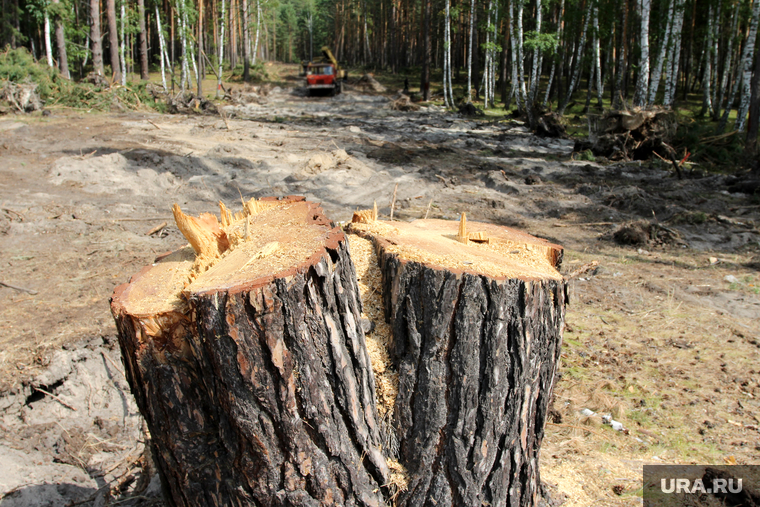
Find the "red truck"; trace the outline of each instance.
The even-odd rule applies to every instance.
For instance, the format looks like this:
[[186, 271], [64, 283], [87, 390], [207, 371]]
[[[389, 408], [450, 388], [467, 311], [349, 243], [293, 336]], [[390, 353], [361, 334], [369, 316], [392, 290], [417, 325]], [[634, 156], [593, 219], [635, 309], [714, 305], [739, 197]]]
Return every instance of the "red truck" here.
[[343, 83], [346, 76], [346, 72], [340, 68], [337, 62], [329, 48], [323, 47], [322, 52], [326, 61], [320, 62], [310, 62], [306, 67], [307, 90], [309, 95], [314, 95], [314, 91], [326, 90], [330, 95], [334, 95], [343, 91]]

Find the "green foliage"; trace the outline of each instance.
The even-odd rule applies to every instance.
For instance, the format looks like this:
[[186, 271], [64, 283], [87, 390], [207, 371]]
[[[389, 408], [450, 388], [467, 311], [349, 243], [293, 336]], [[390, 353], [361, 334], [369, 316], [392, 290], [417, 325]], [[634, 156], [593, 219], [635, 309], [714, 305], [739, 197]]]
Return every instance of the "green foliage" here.
[[36, 62], [25, 48], [7, 49], [0, 53], [0, 88], [6, 80], [17, 83], [35, 83], [40, 97], [48, 106], [57, 105], [98, 110], [123, 109], [136, 109], [140, 107], [147, 107], [161, 111], [166, 108], [162, 101], [157, 101], [147, 89], [147, 83], [143, 82], [132, 86], [122, 87], [101, 88], [88, 83], [74, 83], [62, 77], [58, 70]]
[[0, 81], [10, 81], [18, 83], [36, 83], [38, 92], [44, 101], [66, 85], [66, 80], [62, 78], [56, 69], [36, 63], [30, 53], [24, 48], [11, 49], [7, 48], [4, 52], [0, 53]]
[[524, 46], [526, 50], [533, 50], [537, 48], [543, 53], [548, 54], [553, 54], [558, 46], [558, 38], [556, 33], [538, 33], [535, 31], [529, 31], [524, 33]]
[[576, 159], [578, 160], [585, 161], [595, 162], [596, 161], [596, 157], [595, 156], [591, 150], [586, 150], [586, 151], [579, 153]]
[[[267, 71], [263, 62], [258, 62], [249, 68], [249, 82], [259, 83], [268, 81], [271, 77]], [[244, 70], [242, 62], [236, 66], [232, 71], [232, 78], [242, 80]]]

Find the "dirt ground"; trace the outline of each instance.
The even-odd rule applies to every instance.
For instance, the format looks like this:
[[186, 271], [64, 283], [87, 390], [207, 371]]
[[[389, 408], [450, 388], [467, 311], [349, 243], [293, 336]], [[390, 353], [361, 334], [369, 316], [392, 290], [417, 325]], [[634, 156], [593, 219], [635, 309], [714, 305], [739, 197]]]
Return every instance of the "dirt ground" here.
[[[144, 446], [143, 425], [123, 376], [108, 300], [113, 289], [160, 254], [185, 244], [171, 219], [170, 205], [176, 202], [189, 214], [213, 210], [220, 199], [233, 206], [242, 198], [298, 194], [320, 203], [335, 221], [349, 220], [353, 210], [377, 205], [386, 217], [397, 184], [396, 220], [425, 217], [455, 219], [465, 210], [469, 219], [517, 227], [565, 246], [563, 273], [572, 277], [561, 370], [541, 456], [541, 473], [553, 496], [569, 505], [641, 505], [641, 472], [643, 464], [760, 464], [760, 206], [750, 196], [726, 192], [726, 177], [687, 170], [681, 182], [659, 163], [620, 163], [609, 165], [572, 159], [572, 141], [534, 137], [518, 122], [466, 118], [432, 106], [410, 113], [391, 110], [392, 95], [373, 94], [354, 88], [336, 97], [307, 97], [294, 80], [292, 87], [238, 88], [219, 116], [142, 113], [101, 114], [74, 110], [0, 118], [0, 356], [0, 505], [161, 505], [160, 489]], [[631, 221], [647, 222], [615, 237], [639, 243], [621, 245], [612, 235]], [[623, 432], [601, 423], [604, 414], [623, 424]]]

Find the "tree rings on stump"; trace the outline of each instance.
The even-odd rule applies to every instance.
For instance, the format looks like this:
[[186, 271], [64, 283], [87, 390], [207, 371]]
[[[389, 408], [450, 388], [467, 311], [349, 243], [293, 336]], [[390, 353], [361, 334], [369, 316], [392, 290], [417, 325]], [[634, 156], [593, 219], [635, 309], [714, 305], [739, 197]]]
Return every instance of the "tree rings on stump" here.
[[373, 242], [380, 268], [385, 317], [393, 331], [389, 354], [398, 375], [398, 392], [393, 405], [393, 430], [397, 444], [386, 450], [406, 468], [407, 489], [398, 496], [396, 505], [415, 506], [507, 505], [512, 506], [536, 505], [539, 495], [538, 456], [559, 357], [566, 298], [566, 285], [558, 270], [562, 257], [561, 247], [512, 229], [486, 224], [435, 220], [419, 220], [409, 223], [376, 221], [371, 213], [357, 213], [346, 231]]
[[150, 430], [165, 496], [171, 505], [339, 505], [384, 506], [382, 488], [390, 473], [380, 449], [374, 382], [360, 321], [361, 306], [355, 274], [343, 232], [327, 219], [318, 205], [296, 198], [245, 202], [243, 212], [234, 215], [221, 204], [221, 221], [209, 214], [189, 218], [174, 205], [175, 219], [191, 245], [157, 260], [115, 291], [110, 304], [118, 329], [127, 380]]

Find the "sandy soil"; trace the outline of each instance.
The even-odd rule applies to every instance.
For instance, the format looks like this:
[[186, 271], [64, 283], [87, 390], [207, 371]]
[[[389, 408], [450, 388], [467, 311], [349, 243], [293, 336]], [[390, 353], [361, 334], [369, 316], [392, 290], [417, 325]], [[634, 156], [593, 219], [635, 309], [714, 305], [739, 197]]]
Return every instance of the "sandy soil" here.
[[[104, 505], [118, 498], [122, 505], [161, 505], [158, 485], [145, 452], [143, 426], [123, 376], [108, 300], [113, 288], [160, 254], [185, 244], [171, 220], [170, 204], [177, 202], [189, 214], [213, 209], [220, 199], [231, 205], [243, 198], [297, 194], [319, 202], [334, 221], [348, 220], [355, 209], [377, 205], [387, 217], [394, 188], [398, 184], [395, 219], [455, 218], [465, 210], [469, 219], [517, 227], [565, 246], [565, 275], [595, 260], [600, 265], [573, 277], [561, 374], [542, 452], [542, 474], [557, 498], [567, 497], [566, 505], [640, 505], [641, 468], [644, 463], [760, 463], [760, 386], [760, 275], [760, 209], [747, 195], [726, 193], [725, 178], [718, 175], [675, 180], [664, 165], [635, 163], [607, 165], [572, 160], [572, 141], [535, 138], [518, 123], [465, 118], [431, 107], [408, 113], [392, 111], [387, 97], [350, 91], [336, 97], [306, 98], [300, 89], [239, 90], [237, 103], [223, 107], [224, 117], [145, 114], [99, 114], [54, 109], [51, 116], [0, 117], [0, 283], [0, 345], [0, 505]], [[620, 224], [642, 219], [662, 226], [657, 241], [621, 247], [611, 237]], [[609, 413], [628, 430], [619, 433], [600, 422]], [[152, 235], [146, 234], [166, 221], [168, 225]]]

